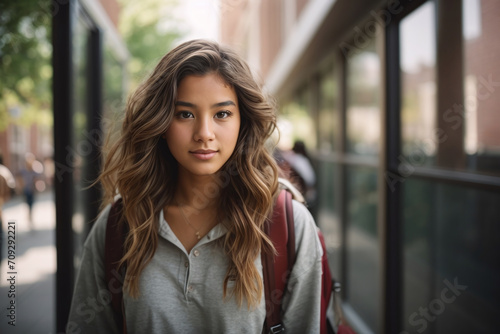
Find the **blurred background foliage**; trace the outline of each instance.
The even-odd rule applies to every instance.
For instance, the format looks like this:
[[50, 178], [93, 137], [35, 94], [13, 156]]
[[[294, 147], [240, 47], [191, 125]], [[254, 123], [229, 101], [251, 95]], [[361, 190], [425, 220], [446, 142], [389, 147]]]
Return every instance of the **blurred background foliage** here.
[[119, 0], [121, 8], [119, 27], [120, 32], [130, 53], [131, 57], [128, 64], [129, 82], [129, 86], [130, 90], [134, 90], [137, 86], [154, 68], [158, 62], [172, 47], [176, 40], [183, 36], [184, 32], [180, 29], [176, 19], [173, 14], [175, 9], [178, 4], [178, 0], [145, 0], [141, 1], [131, 0]]
[[[10, 122], [27, 128], [34, 123], [46, 126], [52, 126], [51, 91], [52, 67], [51, 60], [52, 49], [51, 40], [51, 18], [56, 9], [51, 0], [0, 0], [0, 131], [5, 130]], [[133, 90], [151, 71], [164, 54], [170, 50], [175, 42], [184, 35], [173, 14], [178, 4], [178, 0], [118, 0], [121, 5], [119, 31], [130, 53], [130, 57], [126, 68], [129, 90]]]
[[5, 130], [10, 121], [26, 127], [34, 123], [52, 125], [51, 108], [51, 80], [52, 75], [51, 58], [51, 45], [50, 40], [51, 30], [51, 0], [1, 0], [0, 6], [0, 131]]

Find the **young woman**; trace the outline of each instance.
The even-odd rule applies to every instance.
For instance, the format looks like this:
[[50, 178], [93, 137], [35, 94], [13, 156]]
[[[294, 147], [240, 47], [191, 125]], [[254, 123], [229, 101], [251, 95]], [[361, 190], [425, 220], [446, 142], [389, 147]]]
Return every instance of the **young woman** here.
[[[164, 56], [151, 75], [129, 99], [120, 137], [109, 149], [100, 179], [104, 189], [107, 206], [100, 215], [85, 243], [80, 270], [77, 278], [68, 325], [68, 333], [119, 333], [118, 326], [114, 321], [104, 269], [104, 256], [106, 225], [111, 204], [119, 195], [123, 200], [123, 215], [130, 227], [121, 264], [126, 265], [123, 306], [128, 333], [262, 333], [266, 313], [260, 251], [274, 251], [272, 243], [262, 228], [270, 215], [279, 190], [277, 165], [264, 144], [276, 128], [274, 108], [253, 78], [249, 67], [233, 52], [213, 42], [195, 40], [180, 45]], [[321, 250], [313, 219], [303, 205], [295, 201], [293, 205], [295, 226], [297, 257], [283, 300], [282, 321], [288, 333], [319, 333], [321, 277]]]

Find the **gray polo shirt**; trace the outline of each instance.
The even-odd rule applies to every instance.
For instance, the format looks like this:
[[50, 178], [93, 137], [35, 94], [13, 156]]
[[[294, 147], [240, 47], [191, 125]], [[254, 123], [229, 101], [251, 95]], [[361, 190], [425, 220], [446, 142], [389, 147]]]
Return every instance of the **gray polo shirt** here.
[[[248, 310], [245, 302], [240, 308], [234, 298], [223, 300], [223, 283], [228, 265], [228, 258], [224, 253], [220, 242], [227, 231], [221, 223], [217, 225], [188, 253], [172, 231], [161, 213], [159, 219], [159, 238], [158, 247], [151, 261], [142, 272], [140, 279], [140, 295], [136, 300], [124, 293], [124, 305], [128, 333], [261, 333], [265, 317], [265, 303], [263, 295], [260, 304], [257, 308]], [[315, 223], [307, 209], [300, 202], [293, 201], [296, 238], [297, 259], [290, 278], [283, 302], [283, 321], [287, 333], [319, 333], [321, 280], [321, 262], [322, 250], [317, 236]], [[110, 205], [100, 215], [86, 241], [84, 247], [81, 265], [75, 287], [66, 333], [118, 333], [118, 329], [113, 319], [113, 313], [110, 303], [110, 294], [104, 271], [104, 254], [106, 225]], [[262, 277], [261, 259], [259, 255], [254, 261]]]

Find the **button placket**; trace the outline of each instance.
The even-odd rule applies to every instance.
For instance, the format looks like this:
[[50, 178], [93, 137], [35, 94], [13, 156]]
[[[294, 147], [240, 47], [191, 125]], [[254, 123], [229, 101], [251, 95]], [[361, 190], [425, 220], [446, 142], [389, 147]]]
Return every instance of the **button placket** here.
[[[190, 268], [188, 268], [188, 273], [186, 283], [186, 296], [188, 301], [190, 298], [190, 296], [194, 290], [194, 288], [192, 284], [191, 283], [191, 276], [192, 274]], [[189, 267], [189, 261], [186, 261], [186, 263]]]
[[187, 256], [184, 252], [183, 256], [182, 261], [180, 265], [179, 271], [183, 273], [183, 278], [182, 282], [184, 290], [186, 301], [189, 301], [189, 292], [190, 280], [191, 272], [190, 274], [191, 268], [191, 261], [189, 256]]
[[200, 248], [196, 248], [191, 251], [189, 258], [189, 273], [188, 278], [186, 282], [186, 296], [188, 300], [194, 296], [191, 295], [195, 292], [196, 288], [196, 284], [198, 283], [196, 278], [196, 272], [199, 268], [201, 264], [197, 258], [199, 258], [201, 254]]

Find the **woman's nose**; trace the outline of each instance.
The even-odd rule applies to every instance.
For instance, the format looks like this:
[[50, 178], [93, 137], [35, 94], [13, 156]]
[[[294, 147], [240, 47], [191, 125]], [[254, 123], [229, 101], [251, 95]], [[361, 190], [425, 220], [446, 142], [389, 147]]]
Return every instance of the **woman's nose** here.
[[211, 117], [203, 117], [198, 119], [195, 129], [194, 136], [194, 140], [204, 142], [212, 140], [215, 138], [213, 126], [213, 121]]

